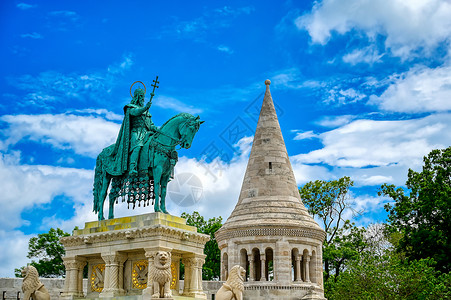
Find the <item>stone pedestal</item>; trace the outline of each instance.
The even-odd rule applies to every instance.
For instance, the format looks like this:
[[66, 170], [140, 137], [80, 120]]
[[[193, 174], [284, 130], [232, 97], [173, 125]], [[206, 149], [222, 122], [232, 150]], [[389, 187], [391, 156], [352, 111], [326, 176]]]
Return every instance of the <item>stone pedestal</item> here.
[[[155, 254], [159, 251], [165, 251], [171, 253], [171, 272], [172, 276], [171, 289], [174, 296], [179, 296], [180, 261], [185, 264], [185, 285], [181, 296], [195, 298], [206, 299], [206, 295], [202, 289], [202, 267], [205, 257], [203, 251], [205, 243], [209, 240], [209, 236], [198, 233], [195, 227], [186, 225], [186, 219], [160, 213], [153, 213], [143, 215], [91, 222], [86, 223], [84, 229], [74, 230], [73, 235], [61, 239], [66, 251], [64, 262], [66, 269], [65, 287], [61, 299], [84, 298], [82, 297], [110, 299], [123, 296], [134, 296], [142, 300], [151, 299], [151, 291], [152, 281], [150, 277], [149, 266], [153, 266]], [[82, 280], [83, 268], [88, 263], [88, 291], [83, 291]]]

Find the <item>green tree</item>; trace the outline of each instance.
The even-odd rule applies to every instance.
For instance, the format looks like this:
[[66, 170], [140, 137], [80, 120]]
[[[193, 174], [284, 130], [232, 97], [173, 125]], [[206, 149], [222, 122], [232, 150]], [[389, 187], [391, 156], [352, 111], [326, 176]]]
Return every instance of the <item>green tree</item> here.
[[328, 181], [318, 180], [307, 183], [299, 189], [300, 195], [310, 214], [319, 218], [322, 222], [323, 227], [326, 232], [326, 238], [323, 245], [323, 256], [325, 271], [325, 283], [327, 291], [327, 282], [331, 277], [335, 280], [346, 266], [347, 262], [350, 260], [356, 259], [365, 247], [364, 236], [365, 229], [356, 227], [350, 220], [345, 218], [348, 212], [352, 212], [354, 216], [357, 212], [352, 207], [352, 203], [348, 194], [349, 188], [353, 186], [353, 182], [350, 178], [345, 176], [337, 180]]
[[369, 299], [382, 300], [389, 299], [393, 300], [410, 299], [450, 299], [451, 295], [451, 274], [439, 274], [433, 267], [435, 263], [432, 259], [428, 259], [409, 262], [394, 252], [387, 251], [383, 256], [379, 256], [375, 255], [371, 252], [366, 252], [362, 254], [359, 260], [352, 261], [344, 272], [340, 276], [329, 292], [327, 297], [331, 300], [362, 299]]
[[[27, 257], [31, 259], [35, 258], [39, 260], [37, 262], [32, 259], [31, 265], [35, 267], [41, 277], [59, 277], [65, 275], [65, 269], [62, 258], [66, 254], [63, 246], [59, 240], [62, 237], [71, 235], [58, 228], [56, 229], [51, 228], [48, 233], [44, 233], [40, 234], [36, 237], [32, 237], [29, 241], [28, 249], [29, 248]], [[21, 277], [20, 273], [22, 268], [18, 269], [15, 269], [15, 277]]]
[[408, 259], [413, 260], [432, 258], [437, 262], [436, 268], [443, 272], [451, 272], [451, 197], [451, 147], [440, 150], [434, 150], [424, 157], [424, 165], [420, 173], [409, 169], [406, 185], [410, 191], [409, 195], [405, 195], [405, 191], [401, 188], [397, 188], [393, 185], [383, 184], [378, 194], [391, 197], [395, 202], [384, 206], [388, 213], [388, 230], [393, 233], [400, 233], [399, 242], [395, 244], [397, 251], [404, 254]]
[[211, 218], [207, 221], [197, 212], [193, 212], [192, 214], [182, 213], [181, 217], [187, 219], [187, 225], [196, 226], [199, 233], [203, 233], [210, 236], [210, 240], [206, 244], [204, 248], [204, 253], [206, 257], [202, 272], [203, 280], [218, 280], [220, 275], [220, 251], [216, 240], [214, 235], [217, 230], [222, 226], [222, 217], [215, 218]]

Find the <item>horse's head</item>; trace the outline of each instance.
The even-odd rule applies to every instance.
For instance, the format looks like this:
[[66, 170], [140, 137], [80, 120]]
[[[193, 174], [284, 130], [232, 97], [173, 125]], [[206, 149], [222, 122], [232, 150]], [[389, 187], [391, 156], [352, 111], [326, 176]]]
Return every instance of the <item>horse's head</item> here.
[[191, 117], [187, 119], [187, 121], [181, 124], [179, 128], [180, 138], [180, 146], [186, 149], [190, 148], [194, 137], [196, 133], [199, 129], [200, 125], [206, 121], [200, 121], [200, 117], [198, 115], [197, 117], [191, 116]]

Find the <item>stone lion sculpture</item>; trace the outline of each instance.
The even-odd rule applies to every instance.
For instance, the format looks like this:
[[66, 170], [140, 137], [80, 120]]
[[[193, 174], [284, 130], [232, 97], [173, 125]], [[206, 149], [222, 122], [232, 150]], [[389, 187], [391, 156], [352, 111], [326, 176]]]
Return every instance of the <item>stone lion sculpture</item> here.
[[22, 269], [21, 274], [24, 277], [22, 285], [22, 290], [24, 295], [22, 299], [25, 300], [29, 300], [31, 296], [33, 300], [50, 300], [50, 295], [48, 291], [43, 284], [39, 281], [39, 275], [35, 267], [31, 266], [27, 266]]
[[154, 262], [152, 266], [150, 266], [150, 277], [152, 281], [152, 298], [171, 298], [172, 294], [170, 288], [172, 277], [171, 268], [171, 253], [164, 251], [157, 251], [154, 258]]
[[244, 279], [246, 272], [244, 268], [238, 265], [232, 267], [227, 280], [223, 285], [218, 291], [216, 295], [216, 300], [243, 300], [244, 283]]

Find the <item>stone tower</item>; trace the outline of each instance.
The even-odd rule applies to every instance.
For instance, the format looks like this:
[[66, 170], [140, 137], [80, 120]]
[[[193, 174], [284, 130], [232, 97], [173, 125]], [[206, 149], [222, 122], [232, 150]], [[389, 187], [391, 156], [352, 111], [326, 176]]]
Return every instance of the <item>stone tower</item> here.
[[271, 81], [265, 80], [266, 90], [243, 183], [238, 201], [232, 213], [220, 230], [215, 234], [221, 253], [221, 280], [226, 280], [230, 269], [235, 265], [240, 265], [248, 271], [245, 286], [245, 299], [324, 299], [322, 267], [322, 243], [325, 237], [325, 233], [308, 213], [300, 198], [294, 175], [283, 138], [269, 87]]

